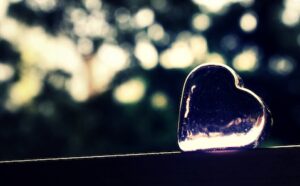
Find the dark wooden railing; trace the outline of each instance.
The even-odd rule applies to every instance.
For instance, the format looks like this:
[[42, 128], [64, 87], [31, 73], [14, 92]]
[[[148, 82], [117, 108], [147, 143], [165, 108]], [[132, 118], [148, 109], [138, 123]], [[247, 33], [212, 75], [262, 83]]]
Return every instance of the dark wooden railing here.
[[[288, 147], [286, 148], [274, 148], [212, 153], [198, 152], [173, 152], [102, 156], [66, 158], [31, 160], [8, 161], [0, 163], [0, 180], [0, 185], [13, 185], [17, 182], [23, 185], [37, 184], [42, 185], [60, 185], [63, 183], [67, 185], [80, 183], [84, 185], [116, 185], [120, 186], [127, 185], [161, 185], [165, 186], [170, 185], [178, 185], [182, 186], [191, 185], [196, 185], [200, 186], [205, 185], [253, 185], [251, 186], [263, 185], [267, 186], [282, 185], [286, 186], [293, 185], [300, 186], [300, 147]], [[1, 184], [7, 182], [8, 180], [9, 184]]]

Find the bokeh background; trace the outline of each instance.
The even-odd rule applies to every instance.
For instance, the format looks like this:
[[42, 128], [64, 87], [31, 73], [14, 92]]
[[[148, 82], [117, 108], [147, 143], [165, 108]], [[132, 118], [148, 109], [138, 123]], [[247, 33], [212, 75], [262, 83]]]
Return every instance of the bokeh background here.
[[300, 0], [192, 0], [188, 1], [176, 0], [125, 0], [121, 1], [111, 0], [70, 0], [66, 1], [52, 0], [0, 0], [0, 159], [1, 160], [92, 155], [140, 152], [167, 151], [178, 150], [176, 133], [179, 105], [182, 87], [186, 76], [195, 66], [207, 62], [213, 62], [227, 64], [236, 70], [243, 79], [246, 86], [263, 98], [270, 108], [274, 119], [274, 125], [270, 137], [262, 146], [300, 144], [300, 72], [299, 68], [300, 52]]

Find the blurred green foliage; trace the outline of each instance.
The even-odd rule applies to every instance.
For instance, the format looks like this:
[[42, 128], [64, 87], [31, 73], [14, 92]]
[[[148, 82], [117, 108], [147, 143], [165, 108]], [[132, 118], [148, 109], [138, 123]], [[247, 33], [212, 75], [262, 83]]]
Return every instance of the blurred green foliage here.
[[[0, 27], [4, 27], [5, 19], [11, 19], [21, 25], [19, 32], [27, 34], [29, 29], [42, 28], [43, 32], [39, 32], [54, 40], [63, 36], [73, 43], [76, 47], [82, 38], [87, 39], [87, 49], [77, 51], [83, 64], [92, 69], [99, 67], [90, 67], [94, 58], [98, 55], [100, 48], [107, 43], [112, 43], [117, 46], [122, 46], [129, 56], [129, 65], [116, 72], [103, 90], [91, 89], [84, 100], [77, 100], [68, 89], [71, 80], [77, 72], [71, 73], [62, 68], [45, 69], [41, 68], [46, 61], [31, 62], [21, 46], [27, 41], [24, 34], [16, 43], [16, 36], [7, 36], [0, 28], [0, 62], [12, 66], [14, 74], [11, 78], [1, 81], [0, 106], [0, 159], [15, 159], [123, 153], [177, 150], [177, 116], [182, 87], [185, 77], [193, 67], [209, 59], [209, 57], [185, 67], [168, 69], [160, 63], [150, 69], [144, 69], [134, 52], [134, 48], [139, 38], [149, 37], [149, 27], [155, 23], [161, 25], [168, 37], [164, 40], [151, 42], [160, 57], [181, 35], [192, 35], [204, 37], [207, 42], [209, 52], [207, 56], [217, 52], [227, 64], [239, 70], [238, 66], [234, 66], [234, 58], [248, 48], [257, 52], [255, 69], [241, 73], [246, 86], [258, 93], [269, 105], [274, 117], [274, 126], [269, 143], [282, 144], [295, 144], [300, 142], [299, 96], [300, 92], [299, 86], [300, 81], [298, 63], [299, 55], [299, 24], [284, 23], [280, 16], [285, 7], [285, 1], [245, 1], [248, 5], [228, 1], [219, 12], [213, 12], [197, 1], [164, 0], [138, 1], [129, 0], [121, 1], [66, 1], [46, 0], [44, 4], [36, 0], [6, 1], [7, 5], [7, 12], [0, 22]], [[141, 100], [131, 104], [121, 104], [114, 96], [117, 87], [135, 77], [141, 78], [146, 89]], [[37, 77], [41, 82], [40, 89], [23, 103], [15, 105], [9, 101], [14, 99], [14, 95], [22, 96], [28, 89], [16, 88], [17, 93], [12, 94], [13, 87], [31, 72], [34, 78], [28, 80], [27, 88]], [[76, 31], [77, 18], [96, 14], [96, 24], [102, 15], [103, 26], [109, 30], [103, 33], [96, 27], [95, 32], [77, 31], [86, 27], [81, 21]], [[256, 15], [258, 27], [253, 32], [248, 33], [241, 29], [239, 21], [246, 11]], [[154, 14], [155, 20], [145, 27], [131, 22], [121, 24], [123, 19], [127, 21], [126, 15], [130, 15], [132, 20], [136, 19], [137, 12], [144, 8], [151, 9], [142, 18], [142, 24], [146, 24], [143, 20]], [[199, 30], [191, 23], [196, 14], [206, 14], [210, 21], [209, 27], [202, 30], [201, 21]], [[164, 92], [168, 103], [160, 108], [153, 107], [152, 98], [156, 92]], [[76, 18], [70, 19], [72, 10], [81, 10]], [[99, 72], [95, 79], [101, 81], [108, 76]], [[50, 55], [57, 55], [42, 46], [36, 46]], [[118, 13], [124, 16], [120, 22], [116, 17]], [[231, 41], [235, 45], [234, 49], [227, 46]], [[64, 59], [66, 52], [55, 57]], [[284, 61], [277, 60], [277, 56], [283, 56]], [[36, 35], [36, 41], [39, 41], [38, 37], [45, 37]], [[57, 46], [63, 43], [57, 42]], [[272, 59], [276, 59], [273, 65]]]

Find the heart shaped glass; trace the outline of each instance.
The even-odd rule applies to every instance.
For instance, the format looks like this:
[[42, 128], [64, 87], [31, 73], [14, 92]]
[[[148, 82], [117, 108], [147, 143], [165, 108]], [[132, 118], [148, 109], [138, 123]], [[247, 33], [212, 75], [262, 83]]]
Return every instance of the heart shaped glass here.
[[215, 64], [205, 64], [197, 67], [189, 74], [185, 82], [182, 95], [179, 115], [178, 138], [178, 142], [180, 149], [184, 151], [229, 149], [252, 148], [256, 147], [265, 135], [272, 122], [269, 111], [260, 97], [250, 90], [245, 88], [240, 77], [229, 67], [225, 65]]

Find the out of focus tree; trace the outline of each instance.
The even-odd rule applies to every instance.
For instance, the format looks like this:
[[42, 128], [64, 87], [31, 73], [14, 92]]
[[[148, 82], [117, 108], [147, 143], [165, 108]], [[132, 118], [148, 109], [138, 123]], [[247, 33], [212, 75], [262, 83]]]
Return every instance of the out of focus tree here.
[[247, 86], [264, 98], [272, 111], [275, 123], [269, 143], [274, 144], [294, 144], [300, 142], [299, 96], [300, 90], [298, 86], [300, 82], [297, 64], [300, 58], [299, 49], [299, 17], [300, 3], [294, 3], [290, 0], [280, 1], [261, 1], [247, 0], [237, 1], [225, 0], [214, 2], [197, 0], [191, 1], [168, 0], [118, 1], [101, 1], [95, 0], [69, 1], [47, 0], [2, 0], [0, 4], [0, 98], [0, 159], [16, 159], [61, 156], [68, 156], [176, 150], [177, 115], [183, 82], [186, 76], [192, 68], [205, 62], [225, 63], [240, 72]]

